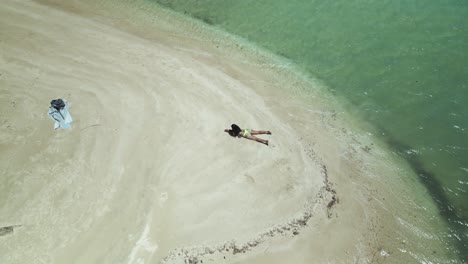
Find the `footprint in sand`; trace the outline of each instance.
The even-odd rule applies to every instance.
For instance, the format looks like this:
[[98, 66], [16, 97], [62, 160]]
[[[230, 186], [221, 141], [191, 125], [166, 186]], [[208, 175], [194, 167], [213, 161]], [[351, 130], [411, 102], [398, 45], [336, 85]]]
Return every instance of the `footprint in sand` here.
[[166, 192], [162, 192], [159, 197], [159, 204], [160, 206], [165, 205], [163, 204], [167, 201], [168, 197], [168, 193]]

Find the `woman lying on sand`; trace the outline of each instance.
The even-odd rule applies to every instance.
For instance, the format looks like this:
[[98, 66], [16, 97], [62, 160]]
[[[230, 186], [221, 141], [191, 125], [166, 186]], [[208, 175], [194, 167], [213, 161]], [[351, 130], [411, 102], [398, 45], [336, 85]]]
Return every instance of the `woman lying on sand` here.
[[233, 129], [225, 129], [224, 131], [226, 132], [233, 137], [242, 137], [262, 143], [266, 145], [268, 145], [268, 140], [265, 140], [254, 136], [254, 135], [265, 134], [271, 135], [271, 131], [264, 131], [262, 130], [258, 131], [251, 129], [242, 129], [238, 126], [236, 124], [232, 124], [231, 127]]

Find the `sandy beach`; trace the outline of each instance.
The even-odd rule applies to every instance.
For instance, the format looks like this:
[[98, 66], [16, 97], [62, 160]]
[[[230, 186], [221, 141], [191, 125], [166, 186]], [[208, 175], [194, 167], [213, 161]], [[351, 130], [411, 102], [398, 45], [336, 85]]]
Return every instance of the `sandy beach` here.
[[[412, 229], [405, 219], [407, 212], [399, 206], [409, 200], [420, 204], [431, 215], [435, 208], [431, 203], [413, 196], [397, 175], [393, 186], [388, 179], [400, 169], [382, 165], [392, 160], [365, 133], [344, 128], [340, 120], [341, 111], [315, 95], [301, 95], [301, 88], [306, 82], [267, 64], [259, 56], [251, 60], [238, 49], [204, 39], [175, 34], [162, 13], [147, 35], [143, 29], [132, 31], [135, 25], [123, 20], [109, 19], [109, 14], [89, 11], [89, 6], [71, 2], [67, 6], [43, 2], [5, 0], [0, 7], [0, 96], [1, 118], [0, 149], [0, 227], [12, 227], [0, 237], [0, 263], [384, 263], [390, 256], [404, 261], [415, 257], [397, 249], [430, 251], [434, 247], [443, 247], [433, 240], [428, 244], [410, 244], [412, 238], [424, 239], [424, 235], [408, 235], [408, 245], [397, 245], [391, 236], [405, 237], [405, 233], [394, 230]], [[74, 121], [70, 129], [54, 130], [52, 121], [46, 116], [49, 101], [57, 98], [68, 99]], [[247, 128], [271, 130], [270, 147], [243, 139], [231, 138], [224, 132], [233, 122]], [[279, 88], [287, 83], [296, 88], [294, 93], [285, 93]], [[304, 104], [305, 99], [315, 100], [314, 106]], [[401, 212], [400, 222], [390, 217]]]

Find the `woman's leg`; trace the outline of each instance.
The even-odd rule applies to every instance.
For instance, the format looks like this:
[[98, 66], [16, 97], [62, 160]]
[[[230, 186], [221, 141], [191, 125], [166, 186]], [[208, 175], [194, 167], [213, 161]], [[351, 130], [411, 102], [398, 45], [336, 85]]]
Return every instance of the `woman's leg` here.
[[268, 140], [266, 140], [256, 137], [252, 135], [246, 135], [245, 138], [256, 141], [260, 143], [262, 143], [268, 145]]
[[271, 132], [269, 131], [259, 130], [257, 131], [252, 129], [251, 132], [252, 135], [265, 134], [271, 134]]

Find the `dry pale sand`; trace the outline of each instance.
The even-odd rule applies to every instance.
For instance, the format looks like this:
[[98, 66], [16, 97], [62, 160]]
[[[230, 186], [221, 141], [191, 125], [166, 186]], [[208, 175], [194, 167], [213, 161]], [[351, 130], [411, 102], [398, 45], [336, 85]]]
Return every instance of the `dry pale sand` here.
[[[155, 24], [147, 38], [142, 32], [126, 30], [133, 26], [74, 6], [70, 8], [27, 1], [3, 0], [0, 9], [0, 100], [1, 116], [0, 151], [0, 227], [4, 227], [0, 233], [0, 263], [328, 263], [355, 263], [382, 262], [391, 257], [406, 258], [387, 238], [399, 223], [383, 219], [397, 210], [381, 199], [392, 194], [379, 189], [383, 181], [377, 177], [361, 176], [374, 168], [365, 157], [371, 149], [356, 139], [343, 143], [344, 129], [332, 129], [336, 116], [321, 99], [316, 99], [316, 105], [307, 108], [301, 100], [300, 87], [292, 94], [284, 94], [278, 88], [289, 74], [280, 75], [277, 67], [261, 66], [261, 59], [254, 59], [249, 63], [231, 50], [229, 59], [215, 44], [169, 32], [169, 21], [159, 28]], [[71, 129], [53, 131], [53, 122], [46, 117], [49, 100], [60, 97], [68, 99], [74, 122]], [[272, 130], [269, 147], [243, 139], [230, 138], [223, 130], [235, 122], [248, 128]]]

